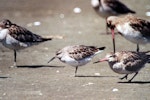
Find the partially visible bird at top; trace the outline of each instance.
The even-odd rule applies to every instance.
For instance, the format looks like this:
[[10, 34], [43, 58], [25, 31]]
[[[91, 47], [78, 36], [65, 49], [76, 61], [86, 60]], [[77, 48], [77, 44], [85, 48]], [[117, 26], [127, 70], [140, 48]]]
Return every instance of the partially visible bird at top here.
[[[96, 12], [102, 17], [105, 18], [106, 21], [107, 17], [112, 16], [116, 16], [125, 14], [132, 13], [132, 14], [136, 13], [136, 12], [127, 7], [127, 6], [120, 1], [118, 0], [91, 0], [91, 4]], [[106, 24], [106, 32], [108, 35], [108, 29]]]

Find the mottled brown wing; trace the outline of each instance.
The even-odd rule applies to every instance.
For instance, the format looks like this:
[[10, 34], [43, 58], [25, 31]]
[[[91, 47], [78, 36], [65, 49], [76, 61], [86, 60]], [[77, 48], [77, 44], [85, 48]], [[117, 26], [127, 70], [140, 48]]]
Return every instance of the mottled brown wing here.
[[94, 55], [97, 50], [98, 52], [98, 49], [97, 48], [93, 46], [89, 46], [79, 45], [80, 46], [75, 46], [72, 51], [69, 51], [69, 53], [70, 57], [74, 58], [76, 60], [81, 60], [90, 56]]
[[106, 0], [107, 3], [106, 3], [109, 7], [115, 11], [116, 11], [116, 13], [124, 14], [129, 13], [135, 13], [135, 12], [131, 10], [126, 6], [124, 4], [117, 0]]
[[127, 66], [126, 69], [126, 70], [131, 71], [135, 71], [139, 69], [148, 61], [149, 57], [150, 56], [148, 56], [144, 53], [139, 53], [133, 52], [128, 56], [130, 57], [125, 58], [123, 63]]
[[8, 28], [10, 32], [10, 35], [17, 40], [21, 42], [42, 42], [42, 37], [31, 32], [25, 28], [22, 27], [15, 24], [13, 24], [13, 26], [12, 24], [10, 28]]
[[150, 37], [150, 22], [147, 21], [142, 19], [135, 19], [138, 21], [135, 21], [131, 23], [130, 22], [131, 27], [137, 31], [140, 31], [143, 36], [148, 37], [146, 36]]

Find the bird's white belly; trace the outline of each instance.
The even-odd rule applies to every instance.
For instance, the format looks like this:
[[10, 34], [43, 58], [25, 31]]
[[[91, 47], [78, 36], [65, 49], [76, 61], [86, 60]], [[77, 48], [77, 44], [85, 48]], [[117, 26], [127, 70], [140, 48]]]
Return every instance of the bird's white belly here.
[[87, 58], [80, 60], [78, 60], [78, 61], [70, 57], [65, 55], [65, 57], [64, 55], [61, 59], [61, 61], [66, 63], [72, 66], [76, 67], [77, 66], [81, 66], [86, 64], [91, 61], [91, 58]]
[[144, 38], [140, 32], [133, 29], [129, 24], [130, 23], [124, 23], [126, 24], [119, 26], [121, 25], [117, 25], [117, 30], [128, 40], [136, 44], [145, 44], [149, 42], [150, 41], [149, 38], [145, 37]]
[[8, 36], [3, 40], [2, 39], [2, 44], [6, 47], [10, 49], [18, 50], [21, 49], [28, 47], [28, 45], [24, 43], [20, 42], [16, 40], [12, 37], [10, 35], [6, 35]]
[[117, 63], [113, 65], [112, 68], [113, 71], [120, 74], [131, 74], [133, 72], [128, 71], [125, 69], [125, 65], [121, 63]]

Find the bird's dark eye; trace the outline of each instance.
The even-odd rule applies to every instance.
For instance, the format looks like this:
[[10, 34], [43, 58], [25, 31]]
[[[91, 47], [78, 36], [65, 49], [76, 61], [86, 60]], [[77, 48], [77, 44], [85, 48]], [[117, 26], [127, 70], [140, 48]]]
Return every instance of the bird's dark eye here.
[[111, 27], [111, 22], [113, 21], [108, 21], [107, 23], [107, 27]]
[[6, 27], [10, 27], [10, 22], [7, 21], [5, 24]]
[[114, 29], [115, 27], [114, 23], [113, 25], [112, 22], [113, 21], [108, 21], [107, 23], [107, 27], [111, 28], [109, 29]]

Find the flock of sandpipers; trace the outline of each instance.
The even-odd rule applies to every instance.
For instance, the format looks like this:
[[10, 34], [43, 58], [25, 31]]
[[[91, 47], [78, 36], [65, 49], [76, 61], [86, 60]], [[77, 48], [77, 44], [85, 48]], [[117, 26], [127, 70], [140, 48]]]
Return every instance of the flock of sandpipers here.
[[[149, 22], [145, 20], [134, 16], [134, 15], [129, 14], [127, 13], [136, 13], [130, 9], [125, 5], [119, 1], [117, 0], [91, 0], [91, 3], [96, 12], [101, 16], [105, 18], [106, 18], [106, 33], [108, 33], [108, 28], [111, 30], [113, 43], [113, 52], [107, 54], [105, 58], [101, 59], [95, 63], [106, 61], [108, 62], [111, 69], [115, 72], [121, 74], [125, 74], [125, 76], [119, 79], [123, 79], [125, 78], [127, 79], [128, 74], [136, 73], [134, 75], [128, 82], [131, 82], [133, 78], [137, 75], [140, 69], [143, 68], [146, 63], [150, 63], [150, 55], [148, 54], [150, 51], [140, 52], [139, 49], [139, 44], [143, 44], [150, 43], [150, 22]], [[7, 19], [3, 19], [0, 23], [0, 40], [3, 45], [8, 48], [14, 50], [14, 67], [17, 67], [16, 60], [17, 54], [17, 50], [19, 50], [47, 41], [52, 40], [52, 38], [45, 38], [33, 33], [25, 28], [24, 28], [13, 23], [9, 20]], [[75, 67], [75, 76], [77, 76], [77, 71], [78, 67], [86, 64], [91, 61], [93, 57], [105, 49], [105, 47], [102, 47], [98, 48], [94, 46], [76, 45], [72, 46], [67, 46], [60, 50], [56, 52], [56, 54], [53, 58], [49, 60], [49, 62], [57, 58], [61, 61], [65, 63]], [[115, 43], [115, 37], [114, 30], [120, 34], [121, 34], [121, 36], [134, 43], [137, 44], [137, 50], [135, 51], [124, 51], [116, 52]], [[118, 17], [116, 16], [121, 15], [123, 14], [127, 14], [127, 15], [122, 16], [124, 17]]]

